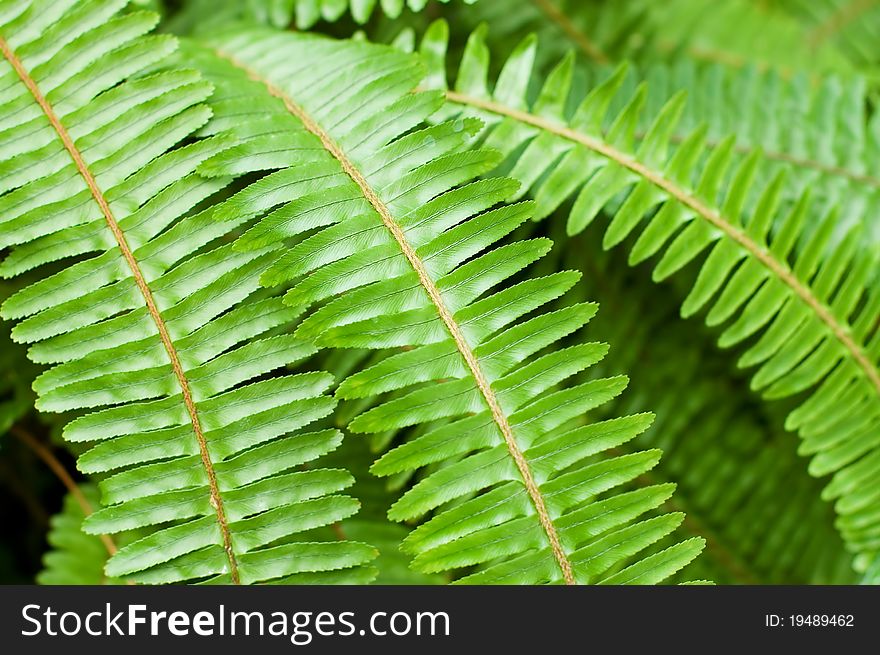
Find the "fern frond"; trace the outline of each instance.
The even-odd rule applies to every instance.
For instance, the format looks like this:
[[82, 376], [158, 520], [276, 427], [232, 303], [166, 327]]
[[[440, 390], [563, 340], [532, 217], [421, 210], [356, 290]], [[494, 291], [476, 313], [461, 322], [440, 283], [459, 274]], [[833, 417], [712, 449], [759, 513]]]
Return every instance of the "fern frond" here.
[[830, 42], [834, 43], [847, 57], [860, 66], [876, 65], [880, 60], [880, 53], [876, 48], [877, 39], [880, 34], [880, 4], [872, 0], [777, 0], [781, 7], [803, 20], [810, 28], [807, 40], [812, 47], [818, 47]]
[[[815, 226], [805, 220], [810, 197], [805, 193], [793, 207], [780, 203], [781, 177], [760, 184], [754, 180], [761, 156], [756, 152], [731, 167], [734, 139], [730, 137], [703, 159], [705, 132], [697, 129], [670, 154], [670, 135], [683, 109], [684, 96], [673, 98], [654, 119], [647, 135], [636, 148], [634, 137], [646, 94], [641, 87], [604, 132], [606, 113], [625, 73], [622, 69], [589, 93], [572, 115], [567, 112], [573, 61], [566, 59], [548, 77], [535, 101], [526, 98], [536, 44], [527, 38], [507, 62], [492, 92], [487, 83], [488, 54], [480, 31], [471, 38], [454, 90], [446, 91], [449, 116], [478, 116], [489, 123], [482, 141], [504, 152], [510, 173], [536, 198], [538, 216], [545, 216], [570, 201], [568, 232], [576, 235], [605, 207], [613, 216], [603, 238], [606, 249], [619, 244], [645, 224], [629, 253], [631, 264], [659, 255], [653, 278], [662, 281], [709, 250], [681, 312], [687, 317], [710, 305], [706, 320], [711, 326], [726, 325], [718, 341], [723, 348], [752, 340], [739, 365], [756, 368], [751, 385], [769, 398], [797, 397], [800, 405], [790, 413], [785, 426], [802, 434], [801, 453], [813, 455], [810, 471], [816, 475], [835, 474], [824, 493], [827, 499], [836, 499], [840, 529], [853, 550], [870, 553], [880, 547], [880, 521], [877, 490], [863, 483], [880, 471], [880, 329], [879, 248], [861, 246], [858, 228], [838, 236], [833, 212]], [[422, 47], [434, 73], [428, 78], [432, 85], [444, 88], [444, 28], [439, 24]]]
[[43, 557], [44, 569], [36, 576], [37, 583], [45, 585], [88, 585], [121, 584], [122, 580], [107, 577], [103, 571], [110, 553], [105, 542], [97, 536], [87, 534], [82, 531], [82, 522], [99, 502], [99, 493], [95, 485], [83, 484], [78, 487], [78, 496], [72, 492], [65, 495], [61, 511], [51, 518], [50, 530], [47, 537], [51, 549]]
[[[320, 21], [334, 22], [349, 15], [356, 24], [364, 25], [379, 11], [389, 18], [398, 18], [406, 8], [414, 12], [423, 11], [429, 4], [429, 0], [185, 0], [182, 9], [172, 20], [175, 27], [184, 32], [198, 31], [207, 33], [218, 25], [243, 21], [283, 29], [293, 26], [300, 30], [308, 30]], [[453, 1], [465, 5], [471, 5], [478, 0], [436, 0], [445, 4]]]
[[865, 567], [865, 571], [860, 581], [860, 584], [872, 585], [876, 585], [880, 584], [880, 554], [875, 554], [872, 560], [868, 561]]
[[211, 115], [204, 103], [212, 88], [192, 70], [166, 70], [133, 78], [148, 66], [158, 66], [177, 45], [172, 37], [146, 35], [157, 19], [147, 12], [118, 13], [125, 2], [100, 0], [80, 3], [37, 0], [4, 4], [0, 17], [0, 48], [3, 52], [0, 127], [6, 134], [0, 167], [0, 247], [12, 248], [0, 267], [7, 276], [55, 262], [52, 270], [2, 303], [2, 317], [18, 321], [11, 336], [29, 345], [31, 359], [53, 366], [36, 379], [37, 407], [44, 411], [91, 411], [66, 425], [64, 437], [73, 442], [98, 442], [77, 461], [82, 472], [110, 474], [100, 485], [105, 507], [85, 519], [84, 530], [98, 535], [154, 527], [155, 532], [120, 549], [107, 563], [106, 573], [146, 582], [209, 581], [257, 582], [350, 569], [374, 557], [373, 548], [357, 543], [307, 543], [294, 540], [299, 533], [355, 513], [358, 502], [336, 493], [352, 482], [345, 471], [292, 471], [338, 446], [342, 436], [336, 430], [303, 431], [308, 424], [332, 411], [334, 402], [322, 394], [332, 381], [326, 373], [267, 376], [310, 355], [315, 349], [290, 335], [272, 333], [295, 315], [276, 298], [259, 291], [259, 277], [278, 255], [271, 246], [236, 254], [229, 242], [246, 217], [219, 225], [201, 207], [227, 188], [231, 177], [206, 179], [196, 175], [197, 166], [230, 145], [223, 139], [191, 140]]
[[810, 43], [806, 30], [786, 13], [750, 0], [725, 0], [708, 4], [702, 0], [671, 0], [664, 3], [647, 2], [651, 6], [644, 29], [645, 40], [650, 43], [649, 49], [662, 55], [686, 53], [694, 59], [737, 67], [752, 63], [764, 68], [769, 67], [788, 73], [805, 70], [818, 72], [850, 70], [849, 62], [834, 48], [822, 43]]
[[551, 64], [570, 50], [587, 62], [602, 64], [629, 59], [642, 64], [674, 60], [683, 56], [695, 61], [711, 62], [737, 68], [751, 64], [789, 74], [806, 70], [814, 72], [849, 72], [854, 66], [829, 43], [813, 43], [809, 41], [810, 30], [787, 12], [775, 7], [760, 6], [752, 0], [664, 0], [628, 0], [624, 2], [605, 2], [601, 0], [505, 0], [481, 3], [454, 13], [456, 24], [473, 31], [481, 23], [492, 27], [492, 48], [512, 48], [525, 34], [536, 33], [548, 52], [539, 53], [539, 70], [546, 73], [543, 64]]
[[296, 333], [324, 347], [405, 350], [343, 380], [336, 395], [355, 399], [405, 389], [404, 395], [359, 415], [348, 426], [356, 433], [378, 433], [424, 424], [440, 426], [384, 455], [372, 469], [384, 476], [444, 462], [392, 505], [390, 518], [407, 520], [438, 512], [408, 537], [405, 544], [420, 571], [433, 572], [487, 564], [470, 582], [659, 582], [692, 560], [703, 547], [700, 539], [682, 542], [663, 551], [637, 556], [678, 524], [680, 515], [660, 515], [640, 522], [637, 518], [655, 509], [672, 491], [667, 485], [620, 493], [614, 491], [654, 465], [660, 453], [649, 451], [628, 457], [595, 459], [610, 447], [629, 440], [651, 423], [647, 415], [577, 425], [582, 415], [619, 394], [627, 384], [624, 377], [601, 379], [565, 392], [554, 392], [555, 385], [603, 357], [607, 347], [591, 343], [541, 356], [539, 352], [585, 324], [596, 310], [592, 304], [578, 304], [559, 312], [537, 313], [540, 307], [569, 291], [579, 276], [566, 271], [502, 287], [502, 283], [548, 252], [549, 244], [544, 238], [491, 248], [530, 216], [530, 204], [500, 205], [517, 187], [508, 180], [471, 181], [498, 163], [494, 153], [466, 148], [479, 123], [469, 119], [422, 128], [424, 121], [443, 104], [442, 93], [411, 93], [423, 74], [416, 58], [390, 48], [265, 31], [237, 32], [208, 42], [226, 62], [203, 56], [205, 75], [216, 84], [214, 130], [234, 130], [243, 141], [200, 166], [203, 174], [228, 175], [248, 161], [252, 170], [274, 170], [216, 209], [217, 220], [259, 215], [260, 221], [240, 239], [238, 247], [256, 249], [286, 240], [292, 247], [262, 276], [266, 285], [291, 284], [284, 301], [295, 309], [320, 304], [301, 324]]
[[621, 57], [634, 56], [634, 42], [639, 40], [641, 27], [645, 24], [651, 3], [641, 1], [607, 4], [597, 0], [509, 0], [509, 2], [485, 2], [455, 13], [456, 22], [470, 32], [481, 24], [491, 25], [494, 46], [504, 47], [520, 40], [523, 34], [535, 33], [553, 51], [546, 54], [548, 62], [572, 49], [583, 60], [596, 64], [606, 64]]
[[[320, 20], [335, 21], [348, 11], [355, 22], [359, 24], [365, 24], [377, 9], [390, 18], [398, 18], [405, 8], [416, 12], [424, 10], [429, 3], [429, 0], [293, 0], [294, 7], [295, 23], [298, 29], [307, 29]], [[474, 4], [478, 0], [460, 0], [461, 4], [468, 5]], [[448, 3], [453, 0], [439, 0], [439, 2]]]

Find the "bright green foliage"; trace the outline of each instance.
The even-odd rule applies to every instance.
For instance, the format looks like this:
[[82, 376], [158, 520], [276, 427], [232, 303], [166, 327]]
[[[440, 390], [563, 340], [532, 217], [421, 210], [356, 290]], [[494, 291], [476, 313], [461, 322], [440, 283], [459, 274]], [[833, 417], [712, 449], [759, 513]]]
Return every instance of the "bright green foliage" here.
[[[682, 376], [657, 375], [637, 389], [657, 399], [662, 418], [643, 441], [661, 448], [665, 454], [655, 475], [660, 479], [677, 480], [678, 509], [688, 516], [687, 527], [708, 539], [707, 552], [684, 572], [688, 578], [708, 578], [720, 583], [749, 584], [852, 584], [855, 580], [851, 558], [834, 526], [834, 509], [819, 497], [822, 484], [809, 476], [795, 450], [794, 437], [783, 432], [769, 430], [741, 406], [728, 402], [736, 389], [709, 381], [696, 399], [689, 398], [682, 380], [694, 381], [717, 372], [710, 367], [696, 369], [692, 360], [675, 369]], [[680, 351], [681, 342], [654, 350], [653, 355], [670, 358]], [[691, 428], [694, 424], [702, 427], [695, 433]]]
[[[53, 366], [36, 379], [37, 407], [44, 411], [91, 410], [65, 427], [64, 436], [71, 442], [98, 442], [77, 463], [88, 474], [113, 473], [100, 483], [104, 506], [84, 522], [89, 534], [112, 533], [157, 526], [154, 533], [121, 549], [107, 564], [107, 574], [156, 583], [202, 578], [251, 582], [328, 574], [360, 565], [374, 556], [372, 547], [357, 543], [307, 543], [294, 540], [297, 533], [347, 517], [357, 510], [357, 501], [337, 493], [352, 483], [351, 476], [343, 470], [292, 470], [339, 446], [341, 435], [336, 430], [306, 431], [307, 424], [332, 412], [334, 402], [323, 394], [333, 380], [322, 372], [259, 378], [310, 355], [315, 349], [291, 335], [273, 332], [296, 314], [259, 288], [259, 277], [278, 257], [271, 246], [238, 253], [229, 242], [248, 217], [218, 223], [198, 207], [227, 187], [231, 177], [201, 178], [194, 170], [229, 144], [221, 138], [184, 142], [209, 119], [210, 86], [193, 71], [170, 70], [122, 81], [146, 66], [157, 63], [176, 47], [173, 37], [144, 35], [156, 23], [154, 15], [138, 11], [114, 15], [124, 2], [62, 2], [4, 3], [0, 33], [21, 65], [15, 73], [8, 54], [1, 71], [4, 87], [0, 128], [21, 138], [4, 140], [0, 173], [0, 246], [12, 248], [0, 268], [8, 276], [64, 258], [54, 271], [8, 298], [2, 305], [2, 317], [19, 321], [11, 333], [16, 341], [29, 343], [32, 360]], [[43, 96], [63, 128], [51, 125], [37, 96]], [[65, 148], [62, 134], [67, 133], [73, 145]]]
[[[293, 246], [263, 276], [264, 284], [291, 284], [284, 301], [296, 310], [319, 304], [295, 332], [322, 347], [405, 350], [343, 380], [336, 395], [352, 400], [405, 389], [405, 394], [358, 415], [348, 426], [355, 433], [378, 433], [426, 424], [434, 428], [388, 452], [372, 468], [380, 476], [427, 467], [432, 471], [405, 493], [388, 512], [394, 520], [410, 520], [436, 512], [404, 541], [417, 569], [429, 572], [484, 565], [468, 582], [562, 582], [567, 564], [578, 582], [658, 583], [688, 563], [702, 548], [702, 539], [687, 540], [660, 552], [643, 551], [681, 523], [678, 513], [637, 520], [669, 497], [672, 485], [656, 485], [623, 493], [619, 488], [655, 465], [660, 453], [651, 450], [624, 457], [598, 457], [601, 452], [630, 440], [650, 424], [649, 414], [598, 422], [578, 418], [619, 394], [627, 384], [624, 377], [601, 379], [560, 392], [555, 386], [604, 357], [607, 347], [593, 342], [542, 354], [547, 347], [584, 325], [596, 311], [592, 304], [576, 304], [557, 312], [538, 314], [537, 309], [567, 292], [579, 277], [565, 271], [503, 287], [499, 285], [545, 254], [551, 244], [544, 238], [491, 247], [530, 216], [530, 203], [493, 208], [517, 189], [509, 180], [471, 181], [498, 163], [494, 152], [466, 148], [479, 123], [469, 120], [419, 127], [442, 103], [441, 93], [409, 93], [422, 79], [415, 57], [386, 48], [261, 31], [239, 32], [209, 42], [227, 61], [220, 63], [206, 53], [198, 61], [215, 85], [216, 115], [208, 131], [234, 130], [242, 143], [202, 164], [203, 174], [224, 175], [242, 171], [276, 169], [217, 208], [214, 218], [262, 217], [235, 245], [242, 253], [287, 239]], [[528, 489], [526, 475], [534, 476], [534, 488]]]
[[[841, 532], [855, 551], [871, 553], [880, 547], [880, 490], [862, 484], [880, 473], [880, 322], [880, 247], [861, 247], [859, 225], [840, 236], [835, 213], [828, 213], [816, 225], [807, 220], [808, 191], [793, 205], [780, 202], [782, 177], [758, 179], [761, 156], [756, 151], [733, 162], [734, 138], [729, 137], [705, 155], [705, 129], [697, 129], [673, 147], [671, 135], [684, 107], [684, 95], [676, 96], [657, 114], [642, 140], [634, 139], [647, 94], [641, 86], [612, 119], [607, 113], [625, 75], [621, 68], [568, 111], [572, 60], [564, 59], [547, 79], [533, 103], [526, 96], [536, 44], [527, 38], [507, 61], [492, 92], [487, 85], [488, 52], [478, 31], [469, 42], [450, 101], [449, 115], [481, 116], [488, 124], [482, 141], [503, 151], [508, 172], [536, 199], [538, 217], [546, 216], [567, 202], [568, 233], [582, 232], [605, 207], [612, 216], [602, 243], [609, 249], [641, 229], [628, 251], [632, 265], [656, 256], [653, 278], [662, 281], [708, 251], [681, 312], [688, 317], [708, 306], [707, 324], [724, 327], [718, 341], [723, 348], [749, 342], [738, 363], [744, 367], [757, 367], [750, 385], [770, 399], [797, 396], [800, 404], [789, 415], [785, 426], [802, 434], [801, 453], [814, 456], [809, 470], [816, 475], [835, 474], [823, 495], [836, 501]], [[443, 87], [444, 25], [437, 24], [422, 47], [433, 63], [432, 85]]]

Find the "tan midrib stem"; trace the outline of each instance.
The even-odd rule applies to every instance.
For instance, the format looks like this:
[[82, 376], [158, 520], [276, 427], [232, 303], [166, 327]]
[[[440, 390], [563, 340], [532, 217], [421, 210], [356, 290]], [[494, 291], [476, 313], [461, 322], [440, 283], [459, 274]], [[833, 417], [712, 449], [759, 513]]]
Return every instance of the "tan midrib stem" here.
[[603, 51], [590, 40], [552, 0], [530, 0], [548, 19], [557, 24], [560, 29], [575, 43], [582, 52], [597, 63], [606, 65], [610, 61]]
[[226, 554], [229, 561], [231, 578], [234, 584], [240, 584], [237, 564], [227, 520], [214, 469], [207, 447], [206, 441], [189, 384], [173, 342], [150, 289], [120, 227], [115, 218], [103, 193], [79, 150], [51, 106], [14, 52], [4, 39], [0, 36], [0, 49], [38, 104], [57, 133], [105, 218], [108, 226], [115, 238], [122, 254], [145, 301], [146, 306], [156, 326], [182, 392], [183, 400], [190, 418], [199, 447], [202, 462], [207, 474], [210, 492], [210, 502], [216, 513]]
[[515, 439], [512, 429], [474, 353], [445, 303], [437, 286], [430, 276], [424, 264], [408, 242], [403, 231], [365, 178], [336, 143], [308, 113], [279, 88], [227, 53], [217, 51], [219, 55], [247, 74], [251, 79], [264, 85], [270, 94], [282, 101], [289, 112], [302, 122], [305, 128], [319, 139], [324, 147], [340, 164], [348, 176], [353, 180], [369, 203], [377, 212], [414, 270], [463, 357], [503, 436], [510, 454], [514, 460], [564, 578], [566, 585], [576, 584], [571, 564], [562, 547], [558, 533], [552, 522], [542, 494], [534, 478], [528, 463]]
[[784, 265], [779, 262], [765, 249], [713, 209], [669, 179], [602, 141], [534, 115], [490, 101], [476, 98], [452, 91], [446, 91], [449, 102], [473, 107], [528, 124], [582, 145], [631, 171], [667, 193], [674, 199], [691, 209], [709, 223], [742, 247], [796, 294], [828, 328], [863, 371], [879, 396], [880, 394], [880, 373], [853, 338], [848, 328], [840, 324], [828, 308]]

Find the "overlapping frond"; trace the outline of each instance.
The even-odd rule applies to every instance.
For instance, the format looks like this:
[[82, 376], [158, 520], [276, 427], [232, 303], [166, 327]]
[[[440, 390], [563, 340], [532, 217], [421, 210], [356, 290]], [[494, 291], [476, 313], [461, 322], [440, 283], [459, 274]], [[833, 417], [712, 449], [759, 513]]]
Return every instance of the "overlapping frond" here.
[[422, 469], [425, 475], [392, 506], [389, 516], [400, 521], [434, 514], [405, 540], [419, 570], [431, 572], [482, 566], [467, 582], [567, 582], [647, 583], [661, 581], [691, 561], [703, 546], [696, 538], [653, 553], [649, 547], [680, 524], [681, 515], [652, 512], [673, 492], [670, 484], [623, 492], [620, 487], [655, 465], [660, 453], [652, 450], [618, 458], [605, 451], [631, 439], [649, 425], [652, 417], [642, 414], [597, 423], [587, 413], [619, 394], [627, 384], [624, 377], [601, 379], [560, 392], [556, 385], [604, 357], [606, 346], [592, 342], [549, 353], [544, 349], [583, 326], [595, 312], [593, 304], [575, 304], [557, 312], [540, 313], [540, 307], [568, 292], [579, 276], [565, 271], [512, 284], [504, 282], [543, 256], [551, 245], [545, 238], [492, 246], [531, 216], [531, 203], [502, 204], [518, 186], [507, 179], [472, 181], [499, 161], [492, 151], [468, 148], [481, 123], [462, 119], [424, 128], [424, 121], [443, 104], [442, 92], [413, 93], [423, 74], [415, 57], [385, 47], [258, 30], [215, 37], [207, 44], [226, 61], [188, 52], [216, 87], [211, 132], [234, 131], [241, 143], [201, 164], [203, 175], [226, 175], [243, 171], [272, 171], [215, 209], [218, 222], [251, 215], [260, 219], [236, 244], [236, 252], [247, 253], [285, 241], [289, 249], [261, 276], [266, 285], [286, 285], [285, 303], [296, 310], [315, 306], [296, 333], [324, 348], [397, 349], [398, 353], [346, 378], [336, 394], [349, 400], [400, 391], [400, 395], [357, 416], [349, 425], [352, 432], [373, 434], [426, 425], [425, 433], [388, 452], [372, 468], [379, 475]]
[[660, 54], [673, 55], [684, 53], [696, 60], [715, 62], [736, 67], [751, 63], [788, 72], [807, 70], [814, 72], [850, 70], [849, 62], [834, 48], [824, 43], [810, 42], [807, 31], [800, 22], [771, 5], [758, 3], [751, 0], [724, 0], [707, 4], [702, 0], [672, 0], [662, 3], [646, 1], [650, 7], [642, 33], [648, 45], [646, 49]]
[[16, 320], [12, 338], [30, 345], [30, 358], [52, 366], [34, 384], [42, 411], [89, 411], [66, 426], [64, 436], [72, 442], [97, 442], [78, 461], [81, 471], [107, 475], [100, 484], [105, 507], [87, 518], [85, 531], [96, 534], [151, 528], [153, 533], [120, 549], [107, 564], [106, 573], [151, 583], [198, 579], [239, 582], [329, 577], [373, 558], [373, 548], [356, 542], [313, 543], [296, 540], [297, 534], [355, 513], [357, 501], [337, 493], [351, 484], [351, 475], [341, 470], [294, 470], [338, 446], [342, 436], [335, 430], [308, 431], [307, 425], [331, 412], [335, 402], [323, 393], [332, 382], [328, 374], [269, 375], [310, 355], [315, 348], [277, 329], [296, 315], [277, 298], [260, 290], [259, 277], [278, 257], [271, 245], [239, 253], [230, 243], [248, 217], [217, 223], [203, 206], [218, 198], [232, 177], [200, 178], [197, 167], [230, 144], [222, 138], [192, 139], [212, 114], [204, 102], [212, 88], [195, 71], [170, 69], [133, 77], [148, 66], [158, 66], [177, 45], [172, 37], [147, 35], [157, 18], [146, 11], [119, 12], [125, 2], [36, 0], [0, 4], [0, 107], [0, 190], [0, 248], [11, 248], [0, 269], [6, 277], [39, 267], [46, 274], [2, 303], [2, 317]]
[[818, 47], [830, 42], [835, 44], [849, 59], [861, 66], [876, 66], [880, 61], [880, 52], [877, 47], [877, 43], [880, 38], [880, 4], [873, 0], [776, 0], [780, 6], [802, 20], [809, 27], [807, 41], [811, 47]]
[[482, 23], [492, 26], [493, 45], [502, 48], [516, 43], [525, 34], [534, 33], [548, 45], [548, 52], [538, 54], [543, 58], [541, 63], [547, 63], [569, 50], [575, 51], [578, 57], [594, 64], [604, 64], [622, 57], [633, 56], [640, 40], [640, 31], [647, 20], [651, 3], [640, 1], [608, 4], [597, 0], [509, 0], [509, 2], [484, 2], [472, 8], [466, 8], [455, 12], [455, 20], [470, 32]]
[[105, 565], [116, 544], [82, 532], [82, 523], [85, 518], [99, 502], [99, 493], [96, 486], [91, 484], [83, 484], [78, 487], [78, 494], [69, 493], [64, 497], [62, 510], [52, 517], [47, 539], [51, 548], [43, 557], [43, 570], [37, 574], [36, 580], [39, 584], [50, 585], [88, 585], [121, 584], [121, 580], [107, 577], [104, 572]]
[[[840, 230], [862, 222], [871, 241], [880, 241], [880, 178], [875, 173], [880, 163], [880, 116], [869, 111], [870, 98], [868, 81], [864, 77], [827, 75], [817, 80], [802, 73], [794, 76], [752, 66], [733, 67], [681, 57], [671, 63], [657, 62], [629, 68], [609, 106], [602, 128], [605, 132], [644, 82], [646, 98], [633, 137], [637, 145], [647, 136], [652, 122], [666, 103], [685, 90], [688, 98], [668, 138], [674, 149], [698, 128], [706, 129], [705, 148], [716, 148], [735, 133], [734, 163], [758, 149], [763, 152], [755, 174], [758, 179], [769, 179], [784, 170], [783, 199], [798, 199], [808, 188], [811, 193], [811, 212], [817, 216], [836, 208]], [[579, 97], [580, 89], [589, 89], [604, 82], [612, 72], [608, 66], [574, 66], [569, 97]], [[535, 32], [541, 47], [534, 52], [535, 68], [547, 55], [546, 42], [540, 38], [546, 29]], [[394, 45], [406, 50], [414, 49], [414, 33], [405, 31]], [[485, 38], [494, 40], [495, 23], [493, 29]]]
[[[756, 152], [732, 164], [735, 139], [731, 136], [705, 156], [705, 130], [697, 129], [673, 149], [670, 136], [685, 104], [683, 95], [670, 100], [653, 120], [645, 137], [636, 145], [635, 135], [646, 94], [641, 86], [605, 130], [608, 109], [625, 74], [622, 69], [596, 87], [569, 113], [572, 59], [566, 59], [546, 78], [535, 101], [527, 98], [535, 41], [527, 38], [508, 60], [492, 91], [487, 84], [488, 53], [479, 31], [470, 40], [454, 89], [447, 91], [447, 116], [478, 116], [487, 122], [483, 142], [504, 152], [507, 171], [536, 199], [538, 216], [545, 216], [565, 204], [569, 234], [581, 232], [603, 209], [613, 216], [604, 234], [604, 247], [613, 247], [633, 235], [629, 262], [638, 263], [657, 256], [653, 278], [661, 281], [702, 256], [697, 278], [681, 310], [688, 317], [708, 306], [707, 323], [725, 327], [718, 342], [725, 347], [748, 343], [739, 365], [756, 368], [751, 385], [769, 398], [795, 397], [799, 402], [785, 423], [802, 434], [801, 453], [814, 456], [809, 469], [816, 475], [834, 474], [823, 495], [837, 501], [838, 525], [851, 548], [870, 557], [880, 546], [880, 489], [864, 483], [880, 473], [880, 280], [877, 245], [862, 246], [859, 225], [840, 236], [833, 212], [816, 222], [806, 220], [810, 200], [808, 191], [794, 204], [780, 202], [781, 176], [763, 182], [754, 176], [762, 157]], [[438, 23], [422, 47], [433, 72], [428, 78], [431, 87], [444, 88], [444, 26]]]
[[790, 73], [798, 71], [850, 71], [853, 65], [831, 44], [809, 42], [810, 29], [780, 8], [749, 0], [663, 0], [627, 0], [623, 2], [606, 2], [602, 0], [505, 0], [481, 3], [455, 12], [456, 23], [472, 30], [481, 22], [491, 26], [493, 48], [513, 47], [526, 34], [535, 32], [546, 46], [539, 56], [540, 70], [572, 49], [584, 61], [600, 64], [628, 59], [643, 63], [674, 60], [680, 57], [736, 67], [752, 64]]

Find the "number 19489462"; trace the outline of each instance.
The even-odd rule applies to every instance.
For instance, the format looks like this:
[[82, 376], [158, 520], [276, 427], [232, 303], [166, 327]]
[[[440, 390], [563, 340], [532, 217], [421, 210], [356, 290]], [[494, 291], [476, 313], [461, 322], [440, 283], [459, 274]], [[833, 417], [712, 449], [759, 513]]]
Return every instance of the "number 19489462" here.
[[850, 614], [793, 614], [786, 616], [775, 614], [765, 614], [765, 627], [854, 627], [854, 615]]

